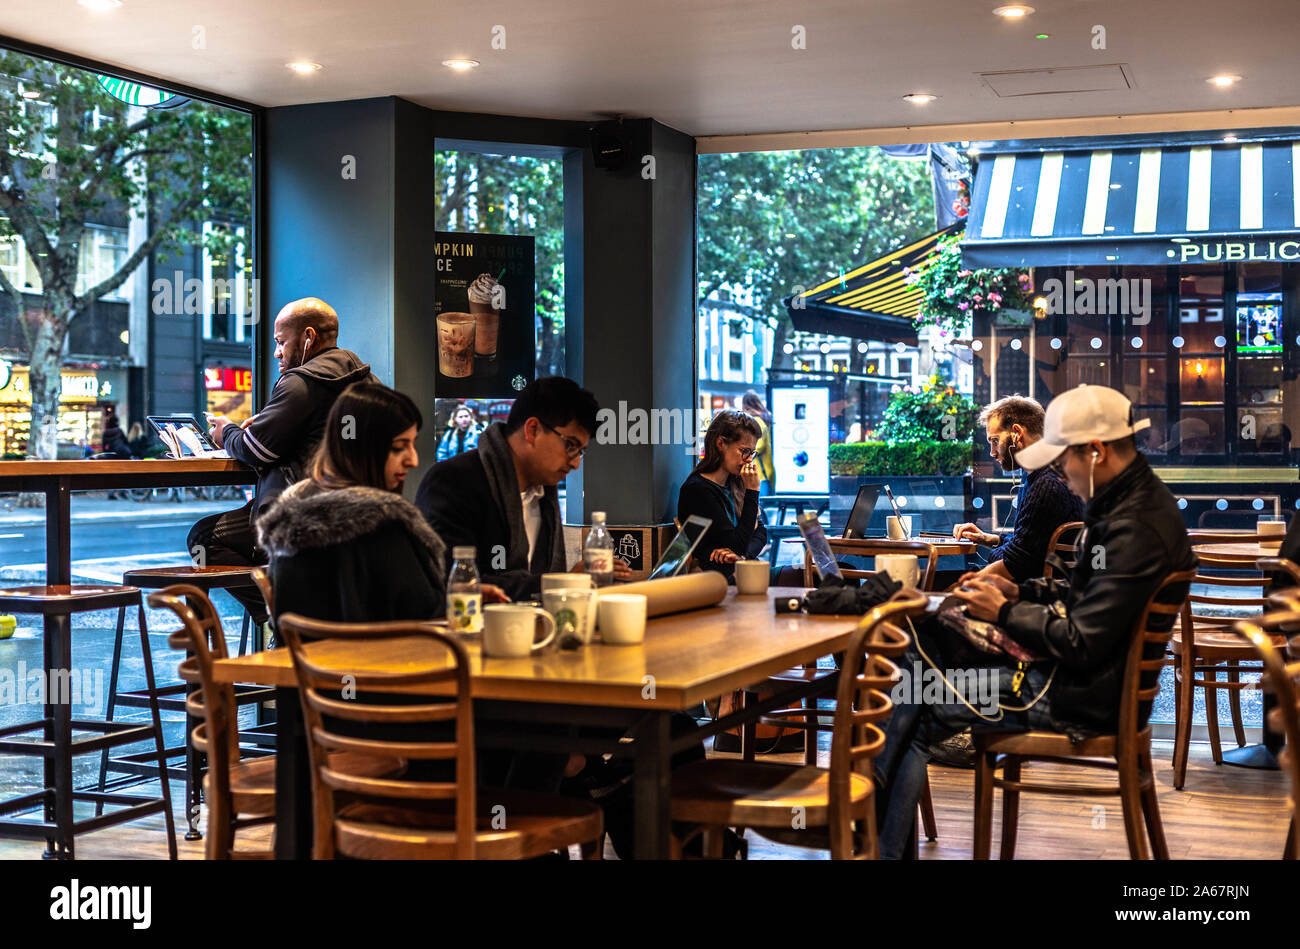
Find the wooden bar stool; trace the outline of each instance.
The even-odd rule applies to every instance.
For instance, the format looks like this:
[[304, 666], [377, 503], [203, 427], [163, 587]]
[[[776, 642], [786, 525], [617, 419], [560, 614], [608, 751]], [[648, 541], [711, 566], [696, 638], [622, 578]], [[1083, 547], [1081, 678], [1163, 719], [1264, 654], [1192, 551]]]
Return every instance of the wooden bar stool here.
[[[327, 623], [288, 613], [279, 616], [278, 629], [291, 651], [301, 699], [312, 769], [315, 859], [332, 859], [337, 855], [361, 859], [527, 859], [580, 843], [593, 859], [601, 859], [602, 810], [591, 802], [554, 795], [476, 787], [469, 657], [460, 641], [427, 623], [401, 622], [353, 624]], [[451, 780], [394, 780], [328, 756], [341, 750], [369, 759], [454, 762]], [[401, 652], [393, 655], [402, 668], [389, 672], [358, 670], [336, 642], [312, 642], [304, 648], [304, 640], [405, 640]], [[416, 704], [384, 704], [374, 701], [374, 690], [398, 688], [417, 694]], [[414, 654], [410, 642], [414, 636], [428, 641]], [[398, 726], [407, 732], [400, 741], [390, 737]], [[408, 734], [412, 728], [430, 733], [428, 738]]]
[[[1020, 794], [1028, 792], [1073, 796], [1120, 796], [1129, 850], [1133, 859], [1146, 859], [1147, 848], [1142, 829], [1143, 821], [1155, 859], [1168, 859], [1155, 790], [1150, 725], [1141, 720], [1160, 690], [1159, 673], [1165, 664], [1164, 653], [1173, 629], [1152, 629], [1154, 618], [1182, 615], [1185, 630], [1189, 623], [1186, 600], [1179, 604], [1158, 602], [1170, 586], [1192, 583], [1196, 570], [1170, 573], [1148, 600], [1130, 636], [1120, 702], [1118, 732], [1074, 742], [1064, 733], [1044, 731], [975, 731], [976, 765], [974, 836], [974, 859], [988, 860], [991, 848], [993, 788], [1003, 788], [1001, 860], [1014, 858]], [[1033, 761], [1046, 761], [1118, 771], [1118, 785], [1032, 784], [1021, 780], [1021, 767]], [[994, 775], [999, 766], [1005, 777]]]
[[[174, 567], [144, 568], [126, 571], [123, 582], [144, 589], [163, 589], [180, 583], [201, 591], [205, 600], [213, 589], [255, 589], [251, 567], [218, 565], [201, 567], [187, 565]], [[110, 680], [107, 719], [112, 722], [119, 706], [130, 708], [146, 707], [155, 699], [162, 711], [187, 711], [186, 695], [194, 689], [184, 682], [141, 690], [118, 692], [122, 653], [125, 612], [123, 608], [119, 613]], [[167, 775], [186, 781], [187, 840], [202, 839], [196, 823], [201, 800], [202, 753], [187, 741], [184, 745], [166, 749], [167, 761], [184, 754], [184, 766], [167, 768]], [[127, 776], [113, 780], [111, 787], [120, 788], [160, 775], [158, 765], [140, 753], [111, 758], [106, 750], [101, 754], [99, 790], [110, 787], [107, 777], [109, 771]], [[274, 697], [274, 690], [250, 686], [240, 686], [235, 689], [237, 705], [257, 704], [258, 729], [266, 729], [268, 723], [263, 702]], [[241, 739], [274, 748], [274, 733], [249, 729], [241, 733]], [[240, 653], [244, 655], [251, 617], [245, 609], [242, 623]], [[190, 735], [199, 720], [187, 714], [186, 735]], [[259, 636], [253, 639], [255, 652], [262, 648]]]
[[[0, 836], [47, 840], [46, 856], [73, 860], [75, 836], [162, 811], [166, 823], [169, 858], [177, 857], [169, 783], [161, 780], [161, 797], [156, 798], [95, 789], [73, 789], [72, 758], [77, 755], [95, 752], [107, 753], [108, 748], [153, 739], [156, 767], [165, 768], [165, 750], [157, 697], [149, 700], [150, 724], [73, 719], [71, 714], [73, 673], [72, 658], [71, 615], [76, 613], [133, 606], [138, 610], [141, 648], [146, 660], [146, 680], [152, 694], [155, 684], [149, 657], [148, 633], [139, 588], [114, 585], [53, 585], [0, 589], [0, 611], [43, 616], [43, 668], [46, 686], [42, 719], [0, 728], [0, 753], [41, 757], [44, 761], [44, 788], [0, 803]], [[73, 806], [77, 800], [96, 803], [96, 816], [77, 821]], [[43, 806], [42, 822], [13, 820], [10, 816], [29, 811]], [[44, 735], [40, 741], [14, 741], [10, 737], [39, 730]], [[98, 733], [94, 738], [73, 738], [74, 730]], [[101, 813], [104, 804], [123, 807], [109, 814]]]
[[[751, 828], [766, 838], [797, 846], [830, 849], [832, 859], [873, 859], [878, 856], [872, 760], [883, 748], [886, 739], [881, 726], [894, 708], [888, 693], [899, 670], [889, 658], [903, 654], [911, 639], [896, 623], [924, 611], [928, 598], [915, 590], [903, 590], [890, 601], [874, 608], [858, 622], [844, 654], [833, 717], [830, 767], [716, 759], [693, 763], [673, 772], [671, 820], [696, 825], [684, 838], [674, 840], [674, 854], [679, 857], [684, 843], [703, 832], [705, 856], [721, 857], [725, 826]], [[815, 709], [793, 708], [770, 712], [767, 717], [814, 734], [823, 729]]]

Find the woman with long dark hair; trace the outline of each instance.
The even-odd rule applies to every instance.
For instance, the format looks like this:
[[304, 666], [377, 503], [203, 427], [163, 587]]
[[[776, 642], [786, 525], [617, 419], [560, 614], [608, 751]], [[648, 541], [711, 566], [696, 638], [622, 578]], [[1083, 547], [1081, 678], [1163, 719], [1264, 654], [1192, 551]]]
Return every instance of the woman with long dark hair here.
[[759, 422], [742, 411], [725, 410], [715, 415], [705, 435], [705, 455], [680, 488], [677, 517], [682, 521], [693, 515], [708, 517], [713, 523], [696, 548], [695, 555], [707, 567], [732, 578], [736, 559], [753, 559], [766, 544], [767, 534], [758, 503], [759, 475], [755, 461], [756, 446], [761, 433]]
[[336, 400], [328, 416], [323, 438], [306, 478], [288, 488], [258, 520], [259, 543], [269, 554], [276, 613], [293, 612], [321, 620], [351, 622], [436, 618], [445, 612], [446, 547], [415, 507], [400, 495], [407, 473], [419, 463], [415, 443], [423, 417], [409, 397], [376, 382], [359, 382], [348, 387]]

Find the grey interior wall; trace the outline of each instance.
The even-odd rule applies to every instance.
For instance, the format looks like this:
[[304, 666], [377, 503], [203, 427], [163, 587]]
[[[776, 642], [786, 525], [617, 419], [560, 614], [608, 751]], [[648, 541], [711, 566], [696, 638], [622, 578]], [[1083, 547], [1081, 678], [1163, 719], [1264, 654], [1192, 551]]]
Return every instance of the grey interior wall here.
[[[356, 351], [387, 384], [394, 381], [393, 315], [394, 309], [396, 183], [394, 176], [394, 99], [382, 98], [268, 109], [266, 116], [266, 296], [269, 322], [286, 302], [306, 296], [320, 296], [340, 314], [339, 346]], [[271, 343], [264, 347], [262, 369], [273, 380], [278, 372]], [[344, 159], [350, 156], [355, 162], [355, 178], [344, 178]]]

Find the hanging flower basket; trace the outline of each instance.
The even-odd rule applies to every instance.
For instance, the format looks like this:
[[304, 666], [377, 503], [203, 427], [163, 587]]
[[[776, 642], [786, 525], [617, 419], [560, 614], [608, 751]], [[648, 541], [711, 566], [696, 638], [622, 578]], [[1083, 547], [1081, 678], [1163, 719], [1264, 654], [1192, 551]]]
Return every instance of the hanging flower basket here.
[[924, 294], [920, 310], [914, 320], [917, 326], [933, 325], [959, 336], [969, 327], [972, 312], [982, 310], [996, 315], [1006, 310], [1026, 311], [1032, 307], [1030, 274], [1016, 269], [967, 269], [962, 265], [959, 234], [941, 240], [939, 249], [926, 266], [913, 270], [905, 269], [905, 281], [921, 289]]

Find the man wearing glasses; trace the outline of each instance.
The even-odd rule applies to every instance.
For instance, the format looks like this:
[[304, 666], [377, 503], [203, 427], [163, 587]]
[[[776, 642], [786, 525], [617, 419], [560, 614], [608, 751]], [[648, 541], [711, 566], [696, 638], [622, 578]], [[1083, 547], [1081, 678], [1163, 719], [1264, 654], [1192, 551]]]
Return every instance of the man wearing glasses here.
[[[592, 394], [570, 379], [549, 376], [535, 381], [520, 392], [505, 423], [494, 423], [480, 435], [477, 448], [435, 465], [424, 477], [417, 492], [416, 505], [448, 547], [471, 544], [477, 548], [477, 564], [481, 580], [501, 587], [515, 601], [538, 595], [542, 573], [567, 571], [563, 526], [559, 510], [557, 485], [572, 471], [576, 470], [597, 427], [598, 403]], [[615, 557], [615, 578], [628, 579], [631, 573], [621, 560]], [[580, 561], [573, 569], [580, 573], [585, 567]]]
[[[1025, 474], [1016, 496], [1014, 529], [1005, 539], [983, 531], [975, 524], [963, 523], [954, 528], [954, 536], [993, 548], [983, 570], [963, 577], [963, 582], [971, 576], [996, 576], [1019, 584], [1042, 574], [1051, 536], [1062, 524], [1082, 520], [1083, 504], [1070, 490], [1064, 478], [1047, 465]], [[1022, 468], [1016, 456], [1043, 439], [1044, 412], [1038, 401], [1018, 396], [1009, 396], [986, 406], [979, 419], [985, 425], [990, 453], [1005, 473]]]

